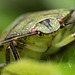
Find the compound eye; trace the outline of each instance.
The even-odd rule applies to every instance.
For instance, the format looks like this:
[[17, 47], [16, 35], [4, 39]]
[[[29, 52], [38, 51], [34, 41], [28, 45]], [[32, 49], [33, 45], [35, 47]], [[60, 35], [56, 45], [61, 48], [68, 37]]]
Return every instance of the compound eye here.
[[57, 20], [61, 23], [64, 21], [60, 18], [57, 18]]

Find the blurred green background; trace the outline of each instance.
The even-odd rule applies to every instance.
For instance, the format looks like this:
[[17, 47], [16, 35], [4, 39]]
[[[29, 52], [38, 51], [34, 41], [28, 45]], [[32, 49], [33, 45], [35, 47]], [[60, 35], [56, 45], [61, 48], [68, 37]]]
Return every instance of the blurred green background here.
[[55, 9], [62, 8], [69, 9], [74, 8], [75, 4], [75, 0], [0, 0], [0, 35], [1, 33], [14, 19], [18, 16], [24, 13], [37, 11], [44, 10]]

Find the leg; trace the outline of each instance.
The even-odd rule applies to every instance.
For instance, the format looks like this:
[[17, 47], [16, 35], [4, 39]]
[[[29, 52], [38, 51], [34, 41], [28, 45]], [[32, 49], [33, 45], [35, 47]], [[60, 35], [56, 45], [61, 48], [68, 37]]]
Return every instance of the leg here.
[[11, 50], [14, 60], [18, 60], [19, 58], [19, 56], [13, 44], [13, 42], [10, 42], [10, 46], [7, 47], [6, 52], [6, 64], [9, 64], [10, 62], [10, 50]]
[[59, 31], [55, 38], [53, 39], [52, 44], [52, 45], [45, 54], [45, 55], [49, 55], [54, 53], [58, 51], [58, 49], [59, 51], [61, 47], [65, 46], [75, 40], [75, 24], [72, 24], [74, 25], [70, 25], [67, 29], [64, 28], [60, 30]]
[[56, 47], [62, 47], [66, 45], [75, 40], [75, 33], [69, 35], [61, 41], [55, 44], [52, 44]]
[[9, 45], [6, 49], [6, 65], [10, 63], [10, 47]]
[[67, 37], [62, 40], [58, 42], [54, 41], [53, 40], [52, 45], [44, 55], [44, 57], [54, 53], [58, 51], [59, 49], [60, 51], [60, 48], [70, 43], [75, 40], [75, 33], [68, 35]]
[[[52, 45], [56, 47], [60, 47], [59, 48], [64, 46], [75, 40], [75, 23], [70, 25], [69, 26], [69, 27], [65, 29], [61, 29], [64, 31], [58, 33], [62, 35], [57, 36], [53, 41]], [[58, 41], [57, 42], [57, 40], [58, 40]]]
[[12, 54], [14, 58], [14, 60], [16, 60], [20, 59], [18, 53], [15, 48], [12, 41], [11, 43], [10, 41], [10, 47]]

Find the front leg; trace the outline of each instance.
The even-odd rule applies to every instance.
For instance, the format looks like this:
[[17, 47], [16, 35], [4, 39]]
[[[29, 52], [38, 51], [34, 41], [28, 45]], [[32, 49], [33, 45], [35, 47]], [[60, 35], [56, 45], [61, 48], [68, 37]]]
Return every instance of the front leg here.
[[75, 33], [69, 35], [61, 41], [52, 45], [56, 46], [54, 47], [62, 47], [70, 43], [75, 40]]
[[20, 59], [19, 56], [19, 55], [13, 44], [13, 42], [10, 42], [10, 47], [14, 60], [16, 60]]
[[19, 59], [20, 59], [19, 56], [19, 55], [15, 48], [12, 41], [11, 43], [10, 41], [10, 46], [7, 47], [6, 52], [6, 64], [9, 64], [10, 62], [10, 50], [11, 50], [13, 57], [15, 61]]
[[53, 38], [52, 45], [49, 49], [46, 54], [52, 54], [58, 51], [58, 49], [59, 51], [61, 47], [65, 46], [75, 40], [75, 23], [70, 25], [69, 25], [68, 29], [67, 27], [65, 27], [62, 29], [58, 31], [58, 33], [54, 39]]
[[44, 55], [45, 56], [47, 56], [56, 52], [59, 50], [60, 50], [60, 48], [70, 43], [75, 40], [75, 33], [74, 33], [72, 34], [71, 34], [66, 37], [60, 41], [58, 42], [54, 41], [53, 40], [52, 45], [49, 49]]
[[10, 63], [10, 47], [9, 45], [6, 49], [6, 65]]

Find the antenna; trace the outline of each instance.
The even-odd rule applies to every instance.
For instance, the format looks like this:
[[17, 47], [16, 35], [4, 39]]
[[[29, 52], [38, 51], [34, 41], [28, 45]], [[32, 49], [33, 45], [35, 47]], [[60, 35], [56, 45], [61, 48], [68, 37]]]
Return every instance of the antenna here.
[[1, 42], [0, 43], [1, 44], [2, 44], [15, 40], [22, 38], [29, 36], [31, 36], [39, 33], [36, 32], [34, 33], [33, 33], [25, 35], [19, 36], [6, 40], [5, 40]]
[[68, 25], [74, 23], [75, 23], [75, 21], [73, 21], [63, 24], [63, 26]]

